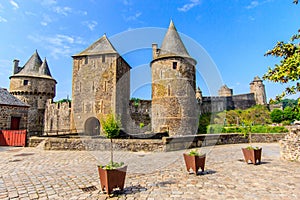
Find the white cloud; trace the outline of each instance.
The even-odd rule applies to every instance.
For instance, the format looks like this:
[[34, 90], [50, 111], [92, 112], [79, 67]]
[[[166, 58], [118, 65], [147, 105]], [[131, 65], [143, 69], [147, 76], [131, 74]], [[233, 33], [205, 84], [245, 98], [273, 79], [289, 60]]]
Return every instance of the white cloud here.
[[41, 0], [41, 4], [46, 6], [55, 5], [57, 3], [56, 0], [43, 0], [42, 2]]
[[249, 5], [245, 7], [247, 8], [245, 9], [252, 9], [262, 5], [266, 3], [272, 2], [274, 0], [269, 0], [261, 1], [261, 2], [254, 0], [256, 1], [251, 1]]
[[258, 6], [259, 4], [259, 2], [257, 1], [253, 1], [247, 6], [245, 7], [248, 9], [252, 9]]
[[37, 14], [29, 11], [25, 11], [25, 14], [28, 16], [37, 16]]
[[123, 4], [126, 6], [132, 5], [133, 4], [131, 0], [123, 0]]
[[190, 2], [186, 4], [179, 8], [176, 9], [181, 12], [186, 12], [196, 6], [200, 5], [201, 1], [200, 3], [200, 0], [190, 0]]
[[3, 22], [7, 22], [7, 19], [4, 18], [0, 16], [0, 23]]
[[56, 59], [62, 56], [69, 56], [77, 51], [77, 46], [80, 45], [85, 44], [82, 38], [79, 37], [75, 37], [61, 34], [57, 34], [53, 37], [47, 36], [34, 35], [30, 35], [27, 37], [31, 40], [36, 43], [43, 44], [49, 51], [50, 49], [50, 55], [54, 58]]
[[93, 20], [94, 21], [85, 21], [81, 23], [86, 26], [92, 31], [94, 30], [94, 28], [99, 24], [97, 22]]
[[51, 17], [49, 15], [43, 14], [42, 18], [43, 18], [41, 22], [41, 25], [46, 26], [53, 21]]
[[10, 0], [10, 4], [14, 7], [12, 8], [15, 9], [15, 10], [19, 8], [19, 7], [18, 3], [14, 2], [16, 1]]
[[57, 6], [59, 7], [54, 7], [54, 12], [55, 12], [62, 15], [67, 16], [68, 16], [68, 14], [72, 13], [72, 8], [68, 7], [61, 7]]
[[248, 19], [251, 21], [255, 21], [255, 18], [253, 16], [249, 16]]
[[123, 16], [126, 21], [134, 21], [138, 19], [138, 16], [139, 18], [142, 14], [142, 13], [138, 11], [139, 12], [137, 12], [133, 15], [125, 17], [126, 16]]

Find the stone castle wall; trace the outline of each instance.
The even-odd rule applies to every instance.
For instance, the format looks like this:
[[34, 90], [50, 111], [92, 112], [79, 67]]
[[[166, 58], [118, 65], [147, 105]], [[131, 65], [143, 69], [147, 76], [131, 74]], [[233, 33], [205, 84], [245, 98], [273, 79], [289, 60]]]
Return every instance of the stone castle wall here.
[[218, 112], [220, 112], [226, 110], [241, 109], [243, 110], [251, 107], [257, 104], [256, 103], [253, 92], [248, 94], [245, 94], [229, 96], [225, 97], [225, 96], [205, 97], [202, 98], [202, 101], [199, 106], [200, 106], [201, 113]]
[[59, 103], [53, 102], [50, 100], [48, 100], [46, 106], [44, 124], [44, 135], [49, 135], [62, 133], [69, 132], [70, 128], [71, 106], [71, 102], [63, 102]]
[[128, 120], [130, 124], [129, 125], [127, 129], [127, 133], [130, 134], [138, 134], [147, 132], [151, 131], [151, 100], [139, 100], [138, 102], [131, 100], [129, 102], [129, 107], [130, 119]]
[[27, 129], [28, 113], [28, 107], [9, 106], [5, 105], [1, 105], [0, 108], [0, 130], [9, 130], [11, 126], [11, 117], [20, 117], [20, 123], [19, 128], [22, 129]]

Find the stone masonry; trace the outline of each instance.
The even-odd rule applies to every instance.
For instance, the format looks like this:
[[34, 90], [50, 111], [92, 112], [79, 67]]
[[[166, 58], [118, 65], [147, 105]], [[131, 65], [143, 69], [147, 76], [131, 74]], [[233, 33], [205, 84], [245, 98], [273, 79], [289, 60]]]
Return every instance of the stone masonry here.
[[291, 128], [289, 133], [279, 142], [281, 150], [280, 152], [281, 156], [281, 158], [287, 160], [300, 162], [300, 126], [296, 126]]
[[45, 112], [44, 127], [44, 134], [48, 135], [69, 132], [70, 126], [71, 106], [71, 102], [57, 102], [53, 103], [52, 100], [48, 100], [46, 106]]

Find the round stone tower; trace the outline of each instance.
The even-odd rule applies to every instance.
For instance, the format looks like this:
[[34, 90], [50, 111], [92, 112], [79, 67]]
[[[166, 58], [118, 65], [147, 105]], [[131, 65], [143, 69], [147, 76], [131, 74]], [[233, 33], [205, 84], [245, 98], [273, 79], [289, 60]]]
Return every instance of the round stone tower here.
[[19, 60], [14, 60], [13, 70], [13, 74], [10, 78], [10, 93], [12, 94], [22, 101], [30, 105], [28, 116], [28, 130], [31, 135], [35, 135], [39, 134], [43, 131], [43, 127], [45, 107], [46, 103], [48, 99], [54, 99], [55, 95], [56, 80], [52, 78], [46, 59], [42, 61], [37, 51], [34, 52], [34, 53], [23, 67], [19, 67]]
[[252, 82], [250, 84], [250, 93], [254, 93], [254, 97], [255, 97], [256, 104], [261, 105], [266, 105], [267, 103], [266, 96], [265, 87], [262, 80], [257, 76], [256, 76]]
[[160, 50], [157, 46], [157, 44], [152, 44], [153, 58], [151, 63], [152, 77], [152, 132], [161, 132], [168, 131], [169, 135], [184, 135], [195, 134], [197, 129], [197, 103], [195, 91], [196, 91], [195, 76], [195, 68], [196, 62], [188, 53], [172, 21], [171, 21], [168, 29], [163, 41]]

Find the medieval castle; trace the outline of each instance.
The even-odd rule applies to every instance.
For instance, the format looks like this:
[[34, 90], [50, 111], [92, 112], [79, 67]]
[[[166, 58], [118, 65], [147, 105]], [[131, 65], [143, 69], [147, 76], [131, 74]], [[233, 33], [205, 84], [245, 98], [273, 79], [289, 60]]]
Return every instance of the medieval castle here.
[[[219, 96], [211, 97], [202, 96], [200, 88], [196, 88], [196, 65], [197, 61], [190, 56], [181, 39], [172, 21], [171, 21], [160, 48], [156, 44], [152, 44], [152, 60], [150, 64], [152, 75], [152, 100], [141, 100], [137, 103], [130, 100], [130, 66], [118, 53], [105, 35], [81, 52], [73, 56], [72, 101], [56, 103], [52, 101], [55, 96], [56, 81], [51, 75], [46, 59], [42, 61], [37, 50], [23, 67], [19, 67], [19, 61], [14, 59], [13, 74], [10, 78], [10, 93], [30, 106], [28, 113], [28, 131], [32, 134], [46, 134], [58, 132], [81, 133], [88, 135], [99, 135], [101, 127], [99, 116], [112, 112], [120, 116], [123, 130], [130, 134], [134, 134], [148, 131], [153, 133], [168, 131], [169, 135], [187, 135], [196, 133], [199, 115], [206, 112], [215, 112], [234, 109], [245, 109], [258, 104], [267, 105], [266, 99], [265, 88], [261, 79], [257, 76], [250, 84], [250, 94], [233, 95], [233, 91], [225, 85], [220, 88]], [[143, 127], [139, 125], [143, 123]]]

